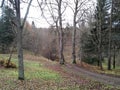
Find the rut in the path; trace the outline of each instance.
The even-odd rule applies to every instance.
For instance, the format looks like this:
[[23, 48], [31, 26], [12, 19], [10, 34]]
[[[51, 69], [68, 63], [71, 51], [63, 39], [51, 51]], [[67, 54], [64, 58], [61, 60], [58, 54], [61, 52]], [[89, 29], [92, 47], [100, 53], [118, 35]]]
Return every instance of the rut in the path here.
[[120, 78], [117, 77], [113, 77], [105, 75], [92, 72], [86, 70], [75, 65], [70, 65], [72, 64], [68, 65], [70, 64], [66, 64], [66, 68], [65, 66], [66, 69], [71, 71], [75, 74], [79, 76], [81, 76], [81, 75], [88, 78], [98, 81], [103, 83], [112, 85], [116, 86], [120, 86]]

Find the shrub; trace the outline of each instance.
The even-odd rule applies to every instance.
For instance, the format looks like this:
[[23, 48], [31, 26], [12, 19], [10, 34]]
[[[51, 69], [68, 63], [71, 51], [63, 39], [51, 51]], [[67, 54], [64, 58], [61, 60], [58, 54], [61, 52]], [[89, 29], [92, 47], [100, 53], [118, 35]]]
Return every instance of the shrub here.
[[17, 68], [16, 64], [12, 62], [9, 63], [9, 66], [8, 64], [8, 60], [0, 60], [0, 66], [2, 66], [6, 68]]
[[98, 59], [97, 57], [85, 57], [84, 60], [84, 62], [89, 63], [87, 64], [97, 65]]
[[0, 60], [0, 66], [3, 66], [4, 64], [4, 60]]

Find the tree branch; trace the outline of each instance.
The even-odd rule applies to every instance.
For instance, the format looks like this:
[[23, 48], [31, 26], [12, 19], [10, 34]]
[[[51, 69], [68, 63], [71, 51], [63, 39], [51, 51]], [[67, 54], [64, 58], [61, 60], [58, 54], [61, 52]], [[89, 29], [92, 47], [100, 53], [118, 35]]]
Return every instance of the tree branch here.
[[3, 7], [5, 0], [2, 0], [1, 8], [2, 7]]
[[27, 18], [29, 11], [31, 4], [33, 0], [30, 0], [29, 4], [27, 8], [27, 11], [23, 20], [21, 27], [23, 28]]

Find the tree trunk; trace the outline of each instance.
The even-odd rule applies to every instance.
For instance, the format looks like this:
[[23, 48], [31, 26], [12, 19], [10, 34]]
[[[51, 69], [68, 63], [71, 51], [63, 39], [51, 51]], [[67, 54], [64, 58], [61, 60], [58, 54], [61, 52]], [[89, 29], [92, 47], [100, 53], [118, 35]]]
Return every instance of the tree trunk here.
[[72, 58], [73, 62], [71, 63], [76, 64], [76, 57], [75, 44], [76, 46], [75, 42], [76, 30], [76, 22], [74, 20], [74, 25], [72, 37]]
[[17, 17], [16, 15], [17, 19], [17, 44], [18, 58], [18, 73], [19, 71], [18, 76], [19, 81], [20, 80], [24, 80], [24, 68], [23, 57], [23, 53], [22, 40], [22, 36], [23, 28], [21, 26], [21, 18], [20, 14], [21, 16], [20, 11], [20, 0], [17, 0], [16, 3], [16, 13]]
[[78, 5], [79, 1], [77, 0], [75, 2], [75, 9], [73, 21], [73, 27], [72, 40], [72, 58], [73, 62], [71, 63], [76, 64], [76, 49], [75, 51], [76, 41], [75, 43], [76, 39], [75, 37], [76, 35], [76, 26], [77, 22], [76, 21], [78, 10]]
[[100, 12], [100, 20], [99, 25], [100, 23], [99, 28], [99, 45], [98, 46], [99, 58], [100, 69], [103, 70], [102, 61], [102, 19], [101, 21], [102, 17]]
[[59, 32], [60, 36], [60, 40], [59, 43], [60, 45], [59, 50], [59, 54], [60, 64], [64, 64], [65, 60], [64, 61], [63, 48], [63, 35], [62, 22], [62, 15], [61, 10], [62, 0], [59, 0], [58, 5], [58, 11], [59, 19], [60, 33]]
[[64, 60], [63, 49], [63, 32], [61, 28], [60, 30], [60, 42], [59, 40], [60, 45], [59, 50], [60, 48], [59, 54], [60, 52], [60, 64], [64, 64]]
[[18, 58], [18, 68], [19, 66], [18, 70], [19, 74], [18, 75], [18, 79], [20, 80], [24, 80], [25, 79], [24, 74], [24, 68], [23, 55], [23, 48], [22, 45], [23, 47], [22, 42], [22, 35], [24, 26], [27, 16], [29, 12], [30, 6], [32, 2], [32, 0], [30, 0], [30, 1], [27, 8], [25, 16], [22, 23], [21, 22], [21, 18], [20, 14], [21, 16], [20, 9], [20, 0], [15, 0], [15, 6], [16, 12], [16, 16], [17, 22], [16, 20], [17, 26], [17, 44]]
[[99, 60], [100, 58], [99, 64], [100, 62], [100, 69], [103, 70], [102, 62], [102, 58], [101, 49], [100, 52], [100, 57]]
[[[98, 49], [99, 54], [98, 58], [99, 56], [98, 65], [99, 65], [101, 70], [103, 70], [102, 61], [102, 53], [101, 48], [102, 50], [101, 43], [100, 41]], [[100, 38], [100, 40], [101, 40], [101, 39]]]
[[[99, 51], [97, 53], [98, 61], [97, 63], [98, 67], [100, 67], [100, 61], [99, 54], [100, 56], [99, 47], [100, 41], [98, 40], [97, 50]], [[97, 27], [96, 26], [97, 30], [98, 34], [97, 32], [98, 39], [99, 37], [99, 30], [100, 32], [99, 28], [100, 30], [99, 26], [100, 28], [99, 23], [99, 19], [97, 19], [97, 25], [96, 23]]]
[[111, 36], [112, 32], [111, 34], [112, 28], [112, 19], [113, 7], [113, 0], [112, 0], [111, 5], [111, 9], [110, 22], [109, 35], [109, 39], [108, 52], [108, 70], [111, 70]]
[[100, 65], [99, 54], [98, 52], [98, 59], [97, 64], [99, 68]]
[[19, 62], [18, 60], [19, 69], [18, 67], [19, 71], [19, 74], [18, 79], [20, 80], [24, 80], [24, 67], [23, 58], [23, 54], [22, 41], [22, 30], [23, 29], [19, 28], [17, 36], [18, 36], [17, 48], [18, 50], [18, 58]]
[[116, 63], [116, 53], [115, 44], [114, 46], [113, 57], [113, 69], [115, 69]]

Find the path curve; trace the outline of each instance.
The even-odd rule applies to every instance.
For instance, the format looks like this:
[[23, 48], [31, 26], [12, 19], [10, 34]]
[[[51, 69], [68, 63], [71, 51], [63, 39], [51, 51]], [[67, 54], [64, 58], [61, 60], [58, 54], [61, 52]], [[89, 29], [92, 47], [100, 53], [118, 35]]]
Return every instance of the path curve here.
[[73, 64], [66, 64], [65, 67], [68, 71], [68, 68], [70, 70], [75, 74], [79, 76], [80, 75], [81, 75], [88, 78], [98, 81], [103, 83], [108, 84], [115, 86], [120, 86], [120, 78], [116, 77], [113, 77], [102, 74], [98, 74], [98, 73], [91, 72], [82, 68], [80, 68], [80, 67]]

